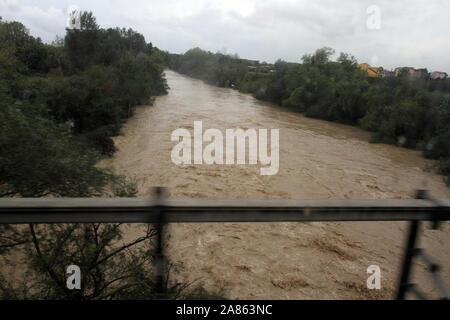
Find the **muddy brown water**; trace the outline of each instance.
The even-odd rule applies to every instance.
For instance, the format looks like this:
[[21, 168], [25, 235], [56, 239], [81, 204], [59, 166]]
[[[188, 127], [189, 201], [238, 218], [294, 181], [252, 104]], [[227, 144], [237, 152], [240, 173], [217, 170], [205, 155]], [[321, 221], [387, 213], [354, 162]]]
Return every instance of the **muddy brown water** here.
[[[117, 172], [139, 179], [139, 197], [150, 197], [152, 185], [169, 187], [169, 196], [174, 198], [269, 199], [411, 199], [416, 189], [427, 188], [435, 198], [450, 198], [450, 189], [446, 187], [439, 175], [425, 169], [433, 164], [418, 152], [389, 145], [368, 143], [369, 134], [357, 128], [314, 119], [258, 101], [251, 96], [231, 89], [218, 88], [168, 70], [166, 76], [171, 89], [167, 96], [157, 97], [154, 105], [138, 107], [135, 115], [123, 126], [123, 135], [114, 138], [119, 151], [111, 158], [102, 161], [98, 166], [114, 168]], [[399, 222], [380, 222], [374, 223], [346, 222], [342, 223], [270, 223], [174, 224], [169, 227], [170, 238], [167, 253], [176, 266], [176, 278], [181, 281], [193, 281], [211, 290], [224, 288], [229, 298], [256, 299], [354, 299], [393, 298], [404, 245], [406, 224]], [[178, 128], [185, 128], [193, 133], [194, 121], [202, 121], [204, 129], [263, 128], [280, 130], [280, 166], [278, 174], [273, 176], [260, 176], [259, 165], [189, 165], [177, 166], [171, 162], [171, 151], [176, 143], [171, 141], [171, 133]], [[450, 254], [449, 249], [450, 229], [447, 223], [438, 230], [430, 230], [426, 223], [420, 244], [443, 265], [442, 275], [446, 284], [450, 285]], [[415, 265], [414, 279], [425, 293], [435, 298], [436, 292], [424, 265], [417, 261]], [[367, 290], [367, 267], [374, 264], [381, 267], [382, 290]], [[125, 236], [131, 238], [137, 234], [132, 227]]]

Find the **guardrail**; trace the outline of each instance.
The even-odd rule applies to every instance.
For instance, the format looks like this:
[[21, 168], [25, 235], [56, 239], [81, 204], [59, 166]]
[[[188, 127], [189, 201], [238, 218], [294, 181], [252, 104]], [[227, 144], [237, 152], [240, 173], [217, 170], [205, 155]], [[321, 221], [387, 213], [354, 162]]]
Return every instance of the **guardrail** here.
[[[440, 221], [450, 221], [450, 200], [432, 200], [426, 191], [420, 190], [417, 194], [417, 199], [405, 200], [226, 200], [192, 199], [179, 200], [163, 198], [163, 188], [155, 188], [155, 199], [102, 199], [98, 198], [68, 199], [0, 199], [0, 224], [37, 224], [72, 223], [156, 223], [158, 232], [157, 255], [160, 261], [164, 260], [162, 241], [163, 226], [168, 223], [259, 222], [300, 222], [323, 221], [410, 221], [410, 227], [397, 294], [397, 299], [403, 299], [407, 291], [413, 291], [418, 297], [423, 297], [416, 287], [409, 283], [409, 277], [413, 256], [426, 256], [415, 245], [420, 221], [432, 221], [434, 229], [438, 227]], [[432, 262], [433, 277], [444, 299], [448, 296], [437, 274], [439, 267]], [[162, 277], [163, 270], [158, 270], [158, 277]]]
[[272, 200], [221, 200], [199, 199], [174, 200], [168, 199], [163, 202], [156, 199], [107, 199], [91, 198], [77, 199], [0, 199], [0, 224], [17, 224], [30, 223], [37, 224], [60, 223], [119, 223], [157, 223], [159, 218], [156, 207], [160, 205], [164, 207], [165, 221], [172, 223], [242, 222], [300, 222], [323, 221], [416, 221], [449, 220], [450, 214], [450, 200], [442, 201], [440, 207], [436, 207], [433, 203], [427, 200]]

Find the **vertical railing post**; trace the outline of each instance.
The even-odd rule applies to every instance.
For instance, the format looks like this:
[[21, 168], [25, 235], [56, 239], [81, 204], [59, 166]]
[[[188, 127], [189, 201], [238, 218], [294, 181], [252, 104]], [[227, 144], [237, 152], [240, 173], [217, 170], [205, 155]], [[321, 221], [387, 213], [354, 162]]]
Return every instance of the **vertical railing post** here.
[[406, 247], [403, 261], [401, 275], [398, 287], [397, 300], [403, 300], [410, 284], [409, 283], [409, 277], [412, 267], [412, 262], [415, 252], [415, 245], [417, 238], [417, 234], [419, 227], [419, 221], [410, 221], [409, 229], [409, 233]]
[[156, 287], [156, 294], [158, 299], [166, 299], [166, 286], [165, 282], [166, 270], [166, 263], [164, 253], [164, 245], [163, 243], [164, 229], [166, 222], [165, 220], [163, 200], [164, 196], [164, 188], [160, 187], [154, 187], [155, 204], [153, 209], [157, 217], [157, 221], [155, 226], [157, 235], [156, 252], [156, 277], [155, 281]]
[[[411, 271], [412, 267], [412, 263], [415, 253], [415, 247], [418, 236], [418, 232], [420, 224], [420, 221], [414, 220], [409, 222], [409, 231], [406, 245], [402, 267], [401, 274], [398, 286], [397, 296], [397, 300], [403, 300], [410, 286], [409, 282], [409, 278]], [[416, 195], [416, 199], [426, 199], [426, 190], [418, 190]]]

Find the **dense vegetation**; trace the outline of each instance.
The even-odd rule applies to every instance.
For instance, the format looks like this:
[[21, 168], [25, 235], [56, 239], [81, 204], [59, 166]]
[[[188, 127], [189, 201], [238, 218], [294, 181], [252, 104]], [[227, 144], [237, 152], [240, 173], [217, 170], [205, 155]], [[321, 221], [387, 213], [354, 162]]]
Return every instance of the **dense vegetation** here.
[[92, 13], [83, 12], [80, 30], [68, 30], [64, 39], [60, 39], [50, 46], [29, 35], [27, 28], [18, 22], [0, 22], [0, 134], [0, 196], [18, 196], [37, 197], [50, 195], [57, 196], [88, 196], [101, 194], [111, 182], [117, 182], [118, 177], [109, 172], [94, 167], [100, 156], [112, 155], [116, 150], [111, 136], [118, 135], [123, 120], [132, 115], [134, 107], [139, 104], [149, 104], [152, 96], [166, 93], [166, 85], [163, 75], [164, 54], [145, 40], [143, 36], [133, 30], [117, 29], [100, 29]]
[[358, 66], [356, 59], [349, 54], [341, 53], [335, 62], [330, 59], [334, 52], [331, 48], [318, 49], [314, 54], [303, 56], [302, 63], [289, 63], [279, 60], [273, 65], [261, 64], [256, 61], [245, 60], [219, 53], [215, 54], [196, 48], [190, 50], [183, 55], [169, 55], [169, 66], [176, 71], [201, 79], [213, 85], [232, 87], [244, 92], [253, 94], [256, 98], [267, 101], [302, 112], [307, 116], [359, 126], [374, 133], [371, 141], [397, 144], [405, 147], [423, 150], [426, 156], [438, 160], [438, 171], [445, 176], [446, 183], [450, 184], [450, 80], [410, 79], [405, 75], [400, 77], [370, 78]]
[[[31, 36], [25, 26], [18, 22], [0, 22], [0, 197], [43, 197], [136, 196], [136, 187], [134, 181], [95, 166], [99, 159], [113, 154], [116, 150], [111, 137], [118, 134], [124, 120], [131, 116], [136, 105], [150, 104], [153, 96], [166, 93], [167, 86], [162, 73], [166, 55], [144, 39], [142, 35], [130, 29], [101, 29], [92, 13], [84, 12], [81, 17], [81, 30], [67, 30], [65, 37], [49, 45]], [[156, 231], [148, 225], [139, 238], [129, 241], [122, 241], [122, 224], [56, 225], [37, 226], [31, 225], [18, 227], [0, 225], [0, 299], [150, 299], [155, 296], [154, 266], [154, 238]], [[68, 290], [66, 284], [66, 268], [73, 264], [80, 266], [82, 278], [82, 290]], [[165, 283], [167, 298], [186, 297], [188, 284], [178, 283], [170, 284], [168, 272]], [[189, 291], [188, 297], [211, 297], [201, 287]], [[22, 272], [14, 277], [13, 270]]]

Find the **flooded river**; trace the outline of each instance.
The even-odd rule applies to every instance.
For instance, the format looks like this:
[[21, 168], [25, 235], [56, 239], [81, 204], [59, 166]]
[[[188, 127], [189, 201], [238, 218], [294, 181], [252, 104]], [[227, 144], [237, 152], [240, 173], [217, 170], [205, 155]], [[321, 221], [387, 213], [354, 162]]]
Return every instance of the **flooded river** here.
[[[434, 163], [421, 157], [419, 152], [388, 145], [368, 143], [369, 134], [357, 128], [304, 117], [300, 114], [267, 104], [234, 90], [214, 87], [170, 71], [165, 71], [170, 89], [168, 96], [158, 97], [154, 105], [139, 107], [135, 115], [123, 126], [123, 135], [114, 138], [119, 151], [113, 157], [98, 164], [103, 167], [112, 167], [116, 172], [138, 178], [139, 196], [150, 197], [152, 185], [169, 187], [170, 197], [178, 198], [321, 199], [401, 199], [413, 198], [415, 189], [428, 188], [436, 198], [450, 198], [450, 189], [445, 186], [440, 176], [425, 169]], [[178, 224], [170, 226], [169, 256], [177, 268], [176, 277], [182, 281], [196, 280], [207, 289], [223, 288], [229, 298], [257, 299], [306, 299], [391, 298], [396, 285], [405, 237], [405, 224], [388, 222], [372, 223], [351, 223]], [[249, 129], [279, 129], [280, 149], [278, 175], [260, 176], [260, 165], [190, 165], [176, 166], [171, 160], [171, 152], [176, 143], [171, 141], [171, 133], [178, 128], [185, 128], [193, 133], [194, 121], [203, 121], [203, 131], [212, 128], [223, 131], [236, 128]], [[449, 249], [450, 229], [447, 223], [439, 231], [430, 230], [426, 227], [420, 244], [444, 266], [443, 278], [450, 285], [450, 254]], [[382, 290], [367, 290], [367, 267], [374, 264], [380, 266], [382, 274]], [[423, 264], [417, 263], [414, 278], [425, 292], [432, 295], [434, 291]]]

